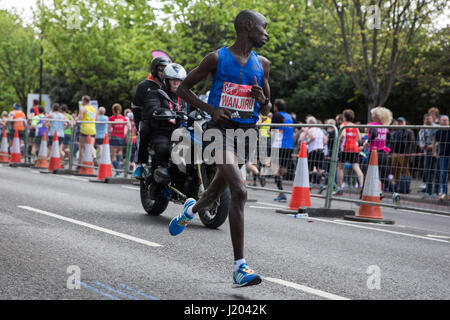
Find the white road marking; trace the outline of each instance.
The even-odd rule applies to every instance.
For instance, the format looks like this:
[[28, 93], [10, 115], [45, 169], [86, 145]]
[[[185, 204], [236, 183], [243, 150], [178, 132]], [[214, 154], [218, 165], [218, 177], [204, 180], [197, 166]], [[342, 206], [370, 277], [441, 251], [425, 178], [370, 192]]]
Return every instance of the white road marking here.
[[76, 180], [85, 182], [89, 182], [89, 180], [87, 179], [77, 177], [73, 176], [59, 175], [55, 175], [62, 178], [73, 180]]
[[344, 222], [340, 222], [321, 219], [319, 218], [315, 218], [309, 217], [309, 219], [328, 223], [333, 223], [335, 224], [348, 226], [358, 228], [377, 231], [382, 232], [411, 237], [422, 239], [430, 240], [439, 242], [448, 243], [448, 241], [441, 240], [418, 235], [405, 233], [389, 230], [383, 230], [375, 228], [364, 226], [352, 224]]
[[282, 285], [298, 290], [302, 291], [328, 299], [335, 300], [350, 300], [350, 299], [319, 290], [287, 281], [275, 278], [265, 277], [263, 277], [264, 280]]
[[271, 206], [284, 209], [287, 209], [287, 206], [279, 205], [270, 203], [260, 202], [258, 200], [258, 204], [268, 205]]
[[428, 234], [427, 237], [436, 238], [446, 239], [450, 241], [450, 236], [434, 235]]
[[269, 207], [254, 206], [249, 206], [249, 208], [262, 209], [274, 210], [277, 208]]
[[141, 189], [137, 187], [123, 186], [121, 187], [127, 189], [135, 190], [139, 191]]
[[34, 208], [28, 206], [24, 206], [20, 205], [18, 207], [26, 210], [42, 214], [51, 217], [68, 222], [89, 228], [98, 231], [102, 232], [132, 241], [152, 247], [161, 247], [162, 245], [132, 236], [118, 232], [105, 228], [94, 225], [77, 220], [69, 218], [52, 213], [42, 210]]

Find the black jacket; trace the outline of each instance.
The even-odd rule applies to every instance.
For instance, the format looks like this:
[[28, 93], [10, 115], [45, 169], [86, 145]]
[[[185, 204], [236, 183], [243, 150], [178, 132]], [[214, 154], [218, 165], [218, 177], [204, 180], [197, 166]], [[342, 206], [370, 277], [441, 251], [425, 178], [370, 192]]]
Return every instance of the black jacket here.
[[156, 110], [161, 109], [166, 109], [174, 111], [181, 111], [187, 114], [189, 111], [189, 107], [187, 103], [174, 94], [166, 91], [167, 94], [174, 103], [170, 102], [160, 94], [157, 90], [152, 90], [146, 97], [144, 104], [142, 116], [143, 120], [151, 124], [152, 130], [155, 134], [171, 134], [179, 125], [173, 122], [157, 120], [153, 119], [153, 114]]
[[138, 127], [141, 120], [145, 119], [144, 117], [143, 119], [145, 104], [149, 97], [148, 97], [151, 92], [160, 88], [160, 85], [153, 81], [149, 79], [145, 79], [138, 84], [132, 103], [133, 103], [132, 109], [136, 125]]

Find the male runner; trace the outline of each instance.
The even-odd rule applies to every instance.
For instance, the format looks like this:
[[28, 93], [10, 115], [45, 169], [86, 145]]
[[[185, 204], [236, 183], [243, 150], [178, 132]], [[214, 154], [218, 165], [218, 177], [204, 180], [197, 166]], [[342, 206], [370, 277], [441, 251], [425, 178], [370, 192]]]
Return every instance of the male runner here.
[[[237, 15], [234, 22], [236, 33], [236, 39], [233, 45], [229, 47], [224, 47], [207, 55], [202, 61], [199, 66], [190, 72], [178, 89], [177, 94], [189, 104], [211, 114], [212, 119], [208, 124], [208, 128], [218, 129], [222, 132], [225, 142], [225, 129], [232, 129], [255, 130], [255, 124], [258, 120], [260, 113], [267, 115], [271, 108], [270, 99], [269, 75], [270, 65], [268, 60], [252, 51], [252, 48], [261, 48], [268, 40], [268, 34], [266, 30], [267, 22], [264, 16], [252, 10], [244, 10]], [[168, 229], [173, 236], [181, 233], [199, 210], [206, 208], [219, 198], [228, 186], [232, 195], [229, 210], [229, 221], [235, 262], [234, 266], [233, 281], [236, 286], [242, 286], [255, 285], [261, 283], [261, 277], [249, 268], [244, 258], [244, 208], [247, 197], [247, 191], [237, 161], [236, 144], [233, 150], [229, 150], [228, 145], [224, 144], [221, 156], [235, 161], [227, 161], [223, 164], [217, 164], [218, 170], [212, 182], [197, 203], [192, 199], [188, 199], [185, 203], [183, 212], [172, 220]], [[208, 103], [202, 101], [190, 90], [193, 86], [208, 76], [209, 72], [214, 75], [212, 87], [209, 94]], [[242, 99], [245, 91], [244, 99], [252, 100], [252, 110], [242, 113], [232, 107], [227, 108], [225, 101], [229, 101], [230, 96], [234, 99]], [[231, 87], [240, 89], [226, 91]]]

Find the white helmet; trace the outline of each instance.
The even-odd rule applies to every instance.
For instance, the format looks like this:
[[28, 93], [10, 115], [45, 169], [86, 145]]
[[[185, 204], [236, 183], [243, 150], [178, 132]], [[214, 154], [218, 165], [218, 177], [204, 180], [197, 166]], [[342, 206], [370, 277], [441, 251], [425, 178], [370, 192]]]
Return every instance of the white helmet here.
[[181, 65], [174, 63], [169, 63], [165, 68], [162, 76], [162, 80], [166, 88], [170, 88], [170, 85], [168, 80], [172, 80], [174, 79], [182, 81], [185, 79], [187, 74], [185, 70]]

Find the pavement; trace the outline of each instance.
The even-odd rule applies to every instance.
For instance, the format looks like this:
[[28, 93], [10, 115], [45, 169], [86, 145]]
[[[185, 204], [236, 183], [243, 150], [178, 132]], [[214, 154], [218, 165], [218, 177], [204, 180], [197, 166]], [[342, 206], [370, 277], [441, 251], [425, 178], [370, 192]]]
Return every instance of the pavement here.
[[[287, 204], [274, 202], [275, 193], [258, 190], [250, 190], [245, 212], [245, 255], [250, 267], [263, 276], [263, 282], [257, 286], [238, 288], [232, 287], [232, 270], [233, 258], [228, 221], [218, 229], [206, 229], [197, 216], [182, 234], [176, 237], [170, 236], [168, 230], [169, 221], [180, 212], [181, 205], [169, 204], [168, 209], [160, 217], [147, 216], [140, 203], [138, 186], [129, 185], [93, 183], [86, 177], [67, 175], [42, 174], [38, 170], [0, 166], [0, 300], [40, 299], [123, 300], [323, 300], [335, 299], [376, 300], [418, 299], [450, 300], [450, 216], [382, 208], [383, 218], [395, 220], [394, 225], [353, 222], [332, 218], [308, 218], [296, 219], [293, 215], [276, 213], [277, 208], [286, 208]], [[333, 208], [359, 210], [355, 204], [334, 201]], [[312, 207], [323, 207], [323, 199], [312, 198]]]

